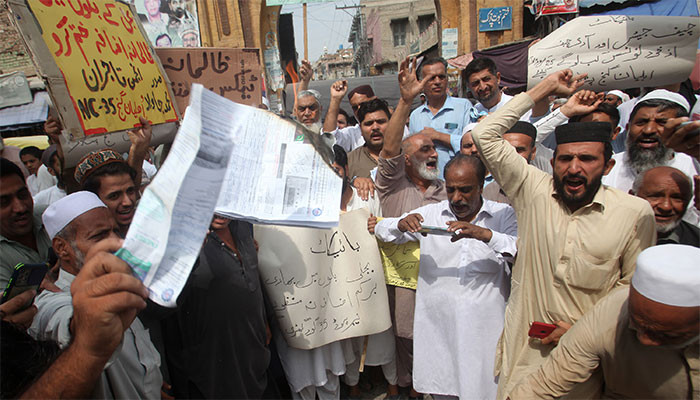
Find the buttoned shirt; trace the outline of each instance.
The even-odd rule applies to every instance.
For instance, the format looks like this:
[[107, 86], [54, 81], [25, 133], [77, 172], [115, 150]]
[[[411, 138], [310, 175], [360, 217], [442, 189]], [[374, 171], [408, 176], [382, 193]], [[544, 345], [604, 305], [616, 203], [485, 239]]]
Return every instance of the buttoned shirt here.
[[[381, 204], [383, 217], [397, 217], [408, 211], [427, 204], [436, 203], [447, 198], [443, 180], [438, 179], [432, 182], [424, 193], [408, 177], [405, 170], [405, 156], [403, 152], [392, 158], [386, 159], [380, 156], [378, 163], [377, 174], [375, 183]], [[415, 304], [415, 291], [407, 288], [388, 286], [389, 296], [394, 296], [394, 306], [392, 310], [392, 325], [397, 336], [409, 339], [413, 337], [413, 320]]]
[[418, 107], [411, 113], [409, 121], [409, 130], [411, 134], [415, 134], [428, 127], [432, 128], [439, 132], [445, 133], [450, 135], [450, 144], [449, 146], [441, 142], [436, 144], [436, 150], [438, 154], [438, 168], [440, 172], [440, 177], [442, 178], [445, 164], [460, 150], [463, 129], [470, 123], [470, 111], [472, 107], [471, 102], [466, 99], [453, 97], [448, 95], [445, 100], [441, 108], [434, 115], [427, 103]]
[[510, 200], [515, 210], [519, 226], [518, 256], [513, 271], [511, 296], [506, 311], [504, 330], [500, 343], [495, 372], [499, 375], [499, 398], [503, 398], [518, 380], [530, 373], [542, 363], [554, 346], [528, 339], [527, 333], [531, 322], [553, 323], [560, 320], [573, 324], [616, 286], [629, 284], [635, 266], [637, 255], [645, 248], [655, 243], [656, 237], [654, 215], [648, 202], [602, 184], [590, 203], [572, 213], [553, 188], [553, 177], [529, 165], [501, 136], [535, 103], [524, 92], [476, 126], [471, 134], [485, 164]]
[[26, 264], [35, 263], [43, 263], [48, 261], [48, 254], [51, 247], [51, 242], [44, 228], [40, 217], [35, 216], [33, 222], [33, 230], [37, 251], [18, 242], [12, 240], [4, 236], [0, 235], [0, 291], [4, 290], [13, 272], [16, 265], [21, 262]]
[[379, 240], [400, 244], [409, 241], [420, 241], [421, 254], [415, 304], [413, 386], [418, 392], [455, 396], [463, 398], [494, 399], [498, 387], [492, 375], [498, 337], [502, 330], [505, 305], [510, 289], [508, 262], [512, 261], [516, 253], [517, 225], [514, 210], [505, 204], [484, 200], [481, 209], [470, 223], [492, 230], [492, 237], [488, 244], [476, 239], [461, 239], [453, 243], [450, 236], [401, 232], [398, 228], [399, 220], [409, 214], [418, 213], [423, 217], [425, 225], [447, 227], [446, 222], [458, 220], [450, 208], [448, 201], [427, 205], [406, 213], [400, 218], [382, 219], [374, 229]]
[[[162, 378], [160, 370], [160, 356], [151, 342], [148, 331], [144, 328], [139, 319], [135, 318], [130, 327], [125, 330], [122, 341], [106, 365], [99, 381], [92, 394], [91, 398], [113, 398], [134, 399], [139, 398], [160, 399], [161, 394]], [[71, 340], [70, 323], [73, 313], [72, 299], [70, 289], [75, 276], [61, 269], [55, 285], [62, 291], [57, 293], [45, 291], [38, 295], [34, 303], [37, 308], [37, 313], [28, 332], [33, 337], [37, 340], [50, 340], [55, 342], [62, 348], [67, 347]]]
[[371, 156], [370, 152], [365, 145], [354, 150], [348, 154], [348, 178], [360, 177], [371, 178], [371, 172], [377, 165], [377, 160]]
[[585, 315], [563, 336], [559, 344], [542, 365], [515, 388], [510, 395], [510, 399], [541, 399], [558, 398], [568, 393], [581, 382], [586, 380], [596, 369], [601, 368], [604, 382], [602, 386], [602, 398], [619, 398], [638, 399], [665, 398], [669, 399], [700, 398], [700, 371], [699, 346], [696, 342], [682, 349], [672, 349], [655, 346], [645, 346], [638, 341], [636, 333], [630, 325], [628, 305], [628, 287], [622, 287], [612, 292]]

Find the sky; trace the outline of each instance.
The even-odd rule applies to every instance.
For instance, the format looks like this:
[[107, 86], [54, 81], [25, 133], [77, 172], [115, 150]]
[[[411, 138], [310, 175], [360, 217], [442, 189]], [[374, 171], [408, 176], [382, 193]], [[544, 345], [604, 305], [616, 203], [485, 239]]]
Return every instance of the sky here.
[[[322, 55], [325, 46], [329, 53], [334, 53], [342, 43], [344, 49], [353, 46], [347, 41], [352, 23], [352, 18], [358, 9], [335, 10], [335, 7], [358, 5], [360, 0], [337, 0], [331, 2], [307, 4], [307, 21], [309, 52], [309, 58], [312, 63]], [[302, 59], [304, 52], [303, 29], [303, 9], [301, 4], [284, 5], [280, 13], [293, 13], [296, 51]]]

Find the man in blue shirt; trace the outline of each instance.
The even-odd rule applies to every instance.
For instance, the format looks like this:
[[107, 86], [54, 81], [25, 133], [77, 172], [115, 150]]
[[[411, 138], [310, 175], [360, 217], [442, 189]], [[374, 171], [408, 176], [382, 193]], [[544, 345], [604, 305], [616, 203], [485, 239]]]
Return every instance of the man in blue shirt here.
[[440, 178], [443, 178], [444, 165], [459, 151], [463, 129], [470, 121], [470, 112], [472, 105], [467, 99], [450, 97], [447, 93], [447, 78], [446, 74], [447, 62], [441, 58], [431, 58], [422, 62], [418, 70], [418, 77], [419, 81], [424, 76], [434, 75], [426, 84], [425, 93], [427, 102], [414, 110], [410, 115], [409, 128], [411, 134], [420, 133], [428, 135], [434, 142], [438, 155], [438, 168], [440, 172]]

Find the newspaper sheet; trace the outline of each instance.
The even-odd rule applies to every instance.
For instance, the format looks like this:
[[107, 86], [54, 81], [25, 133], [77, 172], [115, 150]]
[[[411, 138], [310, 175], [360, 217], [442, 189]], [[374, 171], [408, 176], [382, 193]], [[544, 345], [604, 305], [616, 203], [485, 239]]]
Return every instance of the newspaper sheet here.
[[166, 161], [150, 185], [145, 189], [122, 247], [116, 254], [129, 264], [150, 292], [150, 298], [158, 304], [169, 307], [176, 307], [176, 300], [183, 287], [196, 260], [210, 224], [239, 125], [233, 123], [234, 114], [227, 111], [231, 102], [206, 90], [200, 85], [193, 85], [190, 96], [190, 105]]
[[267, 111], [246, 106], [236, 118], [236, 123], [241, 125], [231, 157], [217, 206], [216, 212], [229, 217], [246, 219], [253, 222], [280, 225], [300, 225], [314, 227], [329, 227], [338, 225], [342, 181], [329, 165], [328, 148], [321, 143], [319, 134], [311, 132], [289, 120], [285, 120]]

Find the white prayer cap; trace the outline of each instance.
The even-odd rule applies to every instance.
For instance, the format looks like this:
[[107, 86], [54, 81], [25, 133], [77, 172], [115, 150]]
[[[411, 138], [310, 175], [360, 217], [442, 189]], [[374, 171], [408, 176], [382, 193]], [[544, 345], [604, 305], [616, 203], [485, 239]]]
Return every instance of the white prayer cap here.
[[610, 90], [612, 91], [608, 91], [607, 94], [611, 94], [616, 96], [620, 98], [622, 101], [623, 102], [629, 101], [630, 99], [629, 95], [628, 95], [622, 91], [618, 90]]
[[51, 240], [58, 233], [75, 219], [86, 212], [99, 207], [107, 207], [96, 194], [88, 191], [79, 191], [68, 195], [52, 203], [45, 211], [42, 217], [43, 224]]
[[641, 98], [637, 104], [647, 100], [664, 100], [672, 102], [682, 106], [685, 109], [686, 113], [690, 111], [690, 106], [688, 101], [680, 94], [663, 89], [657, 89], [648, 93]]
[[641, 252], [637, 259], [636, 268], [632, 280], [632, 285], [636, 291], [645, 297], [656, 302], [668, 305], [682, 307], [691, 307], [700, 306], [700, 268], [698, 268], [698, 260], [700, 260], [700, 249], [689, 245], [667, 244], [650, 247]]

